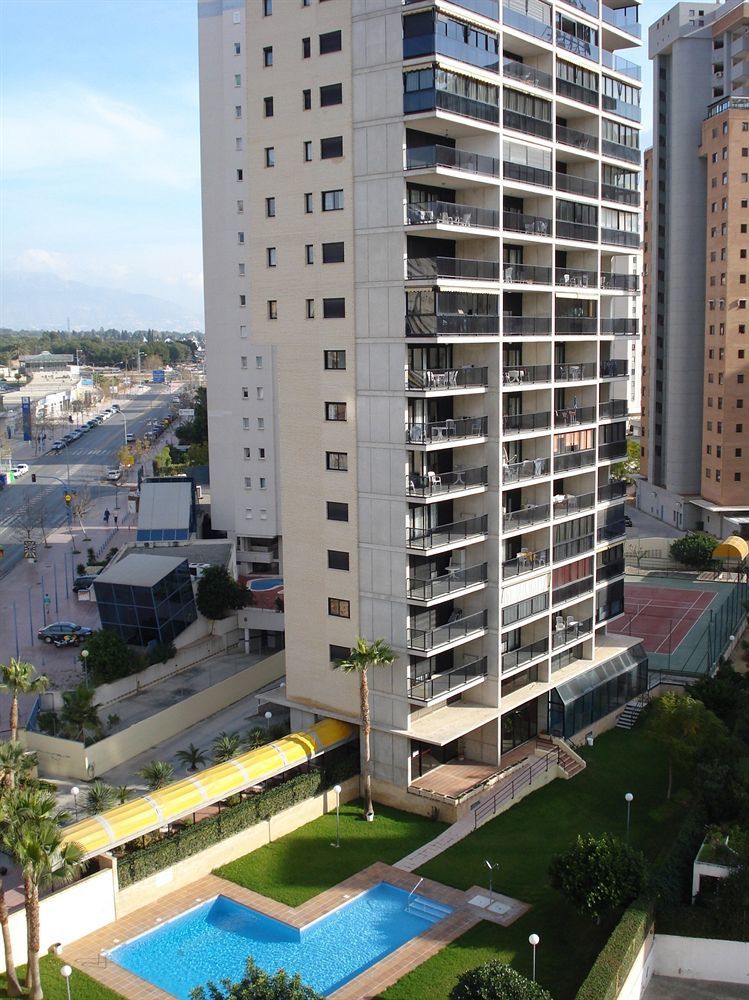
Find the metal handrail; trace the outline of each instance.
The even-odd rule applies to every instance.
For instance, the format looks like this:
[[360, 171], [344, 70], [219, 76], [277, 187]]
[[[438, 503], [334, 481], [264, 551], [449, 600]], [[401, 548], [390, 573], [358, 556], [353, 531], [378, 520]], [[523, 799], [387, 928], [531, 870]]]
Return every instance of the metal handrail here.
[[489, 815], [496, 815], [497, 807], [509, 800], [514, 800], [516, 793], [525, 787], [532, 785], [534, 778], [542, 773], [548, 773], [549, 768], [552, 764], [559, 765], [560, 755], [560, 748], [556, 747], [539, 760], [537, 759], [523, 770], [516, 776], [509, 779], [487, 802], [479, 804], [474, 811], [474, 829], [478, 828], [480, 821]]

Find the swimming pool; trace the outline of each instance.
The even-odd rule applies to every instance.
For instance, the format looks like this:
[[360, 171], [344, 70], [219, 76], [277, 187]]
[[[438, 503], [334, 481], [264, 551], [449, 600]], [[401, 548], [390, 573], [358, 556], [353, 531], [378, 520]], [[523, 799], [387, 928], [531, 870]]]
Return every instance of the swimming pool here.
[[283, 586], [283, 578], [259, 578], [250, 580], [248, 584], [248, 588], [253, 591], [263, 591], [275, 589]]
[[188, 1000], [191, 988], [227, 977], [236, 982], [243, 977], [246, 959], [250, 954], [258, 965], [270, 973], [282, 967], [290, 974], [299, 972], [304, 982], [326, 996], [453, 911], [450, 907], [418, 895], [409, 896], [405, 891], [383, 882], [300, 930], [268, 917], [221, 895], [108, 952], [110, 960], [182, 1000]]

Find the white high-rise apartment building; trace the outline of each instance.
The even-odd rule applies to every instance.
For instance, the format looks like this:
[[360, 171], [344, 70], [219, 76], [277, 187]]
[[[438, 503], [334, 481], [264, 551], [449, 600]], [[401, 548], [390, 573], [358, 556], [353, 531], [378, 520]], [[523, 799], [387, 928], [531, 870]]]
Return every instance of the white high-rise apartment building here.
[[[431, 810], [436, 767], [452, 759], [476, 762], [466, 773], [496, 773], [505, 755], [544, 732], [567, 736], [587, 729], [644, 687], [647, 662], [635, 639], [605, 633], [623, 607], [624, 489], [609, 473], [625, 453], [627, 363], [617, 346], [638, 333], [640, 70], [618, 53], [641, 44], [637, 4], [532, 0], [199, 0], [209, 412], [213, 525], [236, 540], [238, 564], [257, 572], [276, 551], [285, 589], [286, 688], [277, 697], [290, 705], [295, 726], [322, 716], [359, 719], [358, 681], [330, 669], [359, 636], [385, 638], [399, 658], [370, 676], [375, 786], [378, 798], [423, 811]], [[447, 802], [477, 782], [455, 770]]]

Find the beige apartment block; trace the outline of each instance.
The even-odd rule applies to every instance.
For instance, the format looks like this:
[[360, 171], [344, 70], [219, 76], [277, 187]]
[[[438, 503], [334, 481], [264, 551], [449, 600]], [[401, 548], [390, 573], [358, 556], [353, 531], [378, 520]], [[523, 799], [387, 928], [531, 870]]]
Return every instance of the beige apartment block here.
[[[459, 797], [473, 786], [459, 774], [447, 792], [435, 772], [449, 762], [466, 764], [465, 774], [490, 775], [533, 748], [540, 732], [568, 736], [586, 729], [644, 687], [648, 663], [635, 640], [606, 634], [623, 609], [624, 491], [610, 467], [625, 456], [631, 344], [639, 335], [640, 243], [640, 84], [638, 67], [620, 53], [641, 44], [637, 3], [527, 0], [200, 0], [209, 423], [211, 430], [213, 525], [236, 541], [238, 563], [249, 571], [277, 573], [284, 578], [286, 682], [272, 697], [291, 706], [294, 727], [325, 715], [358, 721], [358, 682], [331, 669], [358, 636], [386, 639], [398, 655], [395, 664], [370, 676], [375, 784], [379, 797], [419, 810], [432, 808], [431, 796]], [[243, 356], [251, 363], [261, 355], [263, 399], [243, 396]], [[265, 447], [267, 506], [256, 493], [257, 448]]]

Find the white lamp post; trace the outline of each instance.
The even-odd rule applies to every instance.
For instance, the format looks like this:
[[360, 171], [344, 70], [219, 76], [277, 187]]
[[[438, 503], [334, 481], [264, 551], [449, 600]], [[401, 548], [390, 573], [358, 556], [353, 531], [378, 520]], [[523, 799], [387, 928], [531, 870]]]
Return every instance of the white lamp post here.
[[272, 712], [267, 710], [264, 714], [268, 731], [269, 731], [270, 726], [270, 722], [272, 718]]
[[493, 871], [499, 867], [499, 863], [493, 863], [488, 860], [485, 860], [485, 863], [488, 868], [490, 872], [489, 879], [489, 892], [490, 902], [491, 904], [493, 889]]
[[60, 969], [60, 973], [64, 978], [66, 982], [67, 992], [67, 996], [68, 1000], [71, 1000], [70, 978], [72, 974], [72, 968], [69, 964], [64, 964]]
[[78, 796], [80, 793], [80, 788], [77, 786], [72, 786], [71, 790], [74, 800], [75, 820], [78, 821]]
[[540, 941], [539, 935], [535, 933], [531, 933], [528, 939], [530, 944], [532, 947], [532, 979], [535, 983], [536, 975], [536, 948]]
[[88, 685], [87, 661], [89, 654], [89, 649], [83, 649], [80, 655], [84, 673], [84, 681], [87, 687]]
[[333, 847], [339, 848], [340, 844], [340, 818], [339, 814], [340, 796], [342, 789], [340, 785], [336, 784], [332, 789], [336, 796], [336, 841]]
[[627, 804], [626, 832], [626, 841], [628, 842], [629, 838], [630, 826], [630, 821], [631, 805], [634, 797], [632, 793], [630, 792], [625, 794], [625, 800]]

